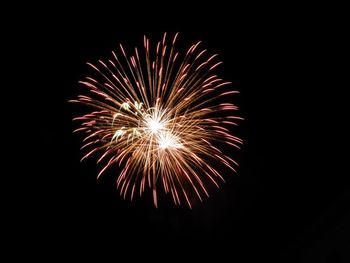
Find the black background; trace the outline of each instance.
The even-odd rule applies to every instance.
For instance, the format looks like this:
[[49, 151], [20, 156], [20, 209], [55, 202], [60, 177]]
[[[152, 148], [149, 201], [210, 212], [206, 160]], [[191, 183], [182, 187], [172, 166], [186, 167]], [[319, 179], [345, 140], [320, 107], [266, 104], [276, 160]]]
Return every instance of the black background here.
[[[20, 174], [11, 190], [10, 199], [15, 201], [11, 209], [15, 217], [12, 238], [12, 243], [28, 249], [26, 253], [38, 256], [48, 255], [61, 258], [107, 256], [114, 261], [124, 261], [123, 257], [146, 260], [186, 259], [190, 257], [199, 260], [212, 258], [219, 262], [224, 260], [243, 262], [269, 261], [286, 262], [346, 262], [349, 258], [349, 187], [345, 179], [348, 175], [340, 169], [341, 160], [336, 157], [336, 147], [341, 141], [336, 135], [342, 106], [337, 103], [337, 90], [328, 82], [330, 64], [325, 40], [332, 37], [324, 29], [322, 21], [311, 17], [309, 12], [293, 12], [283, 7], [276, 13], [270, 7], [242, 8], [231, 6], [207, 6], [204, 10], [174, 3], [167, 7], [142, 6], [134, 2], [134, 6], [116, 4], [74, 7], [68, 6], [42, 6], [20, 18], [18, 30], [10, 31], [20, 63], [15, 58], [16, 72], [13, 83], [23, 80], [16, 92], [24, 95], [18, 103], [25, 106], [21, 118], [20, 138], [28, 143], [23, 152], [17, 148], [15, 153], [22, 161], [11, 167], [14, 174]], [[77, 114], [77, 107], [66, 102], [79, 94], [78, 83], [89, 71], [86, 63], [108, 58], [120, 42], [131, 48], [142, 45], [143, 34], [158, 40], [165, 31], [171, 33], [180, 32], [180, 41], [185, 46], [201, 40], [211, 53], [218, 53], [225, 64], [220, 69], [224, 78], [232, 82], [241, 93], [235, 101], [240, 107], [240, 113], [245, 119], [237, 133], [246, 141], [238, 157], [240, 165], [238, 175], [226, 176], [227, 182], [207, 200], [190, 210], [185, 207], [177, 208], [168, 203], [155, 210], [148, 197], [133, 203], [123, 200], [109, 180], [96, 181], [97, 168], [92, 160], [81, 163], [80, 136], [71, 134], [75, 126], [70, 119]]]

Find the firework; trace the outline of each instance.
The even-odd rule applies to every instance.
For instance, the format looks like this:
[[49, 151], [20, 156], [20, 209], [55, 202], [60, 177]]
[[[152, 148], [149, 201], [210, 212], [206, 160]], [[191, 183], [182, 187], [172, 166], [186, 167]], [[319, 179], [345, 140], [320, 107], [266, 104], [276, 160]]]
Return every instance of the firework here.
[[94, 71], [96, 77], [87, 77], [79, 83], [85, 88], [86, 93], [71, 101], [88, 105], [91, 111], [83, 116], [75, 118], [81, 125], [77, 130], [85, 135], [82, 148], [86, 153], [82, 159], [97, 154], [97, 163], [102, 165], [98, 178], [111, 166], [119, 166], [116, 184], [123, 198], [133, 199], [136, 195], [142, 195], [146, 189], [151, 189], [154, 205], [158, 207], [158, 198], [160, 190], [170, 195], [175, 204], [179, 205], [185, 201], [190, 207], [193, 200], [198, 199], [202, 201], [203, 196], [208, 196], [208, 185], [219, 186], [219, 181], [225, 181], [220, 171], [224, 167], [235, 172], [235, 168], [238, 164], [223, 151], [239, 147], [242, 140], [230, 133], [230, 125], [236, 125], [241, 118], [232, 114], [239, 108], [230, 102], [232, 95], [239, 92], [227, 88], [232, 84], [221, 79], [213, 72], [223, 62], [217, 61], [217, 55], [209, 55], [206, 49], [200, 48], [201, 42], [195, 44], [182, 54], [175, 48], [178, 34], [168, 40], [165, 33], [162, 39], [153, 47], [148, 38], [144, 37], [144, 47], [141, 52], [137, 47], [128, 55], [121, 44], [118, 52], [113, 52], [110, 61], [99, 61], [95, 65], [87, 63]]

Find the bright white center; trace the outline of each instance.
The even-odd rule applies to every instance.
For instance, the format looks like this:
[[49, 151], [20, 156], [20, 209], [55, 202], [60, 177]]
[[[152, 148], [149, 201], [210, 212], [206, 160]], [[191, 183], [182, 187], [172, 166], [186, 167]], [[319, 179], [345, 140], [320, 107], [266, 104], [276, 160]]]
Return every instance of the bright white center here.
[[159, 130], [160, 130], [162, 125], [161, 124], [158, 120], [150, 119], [148, 122], [149, 129], [154, 133], [155, 133]]
[[165, 149], [171, 146], [172, 144], [173, 146], [173, 140], [172, 140], [168, 138], [169, 139], [163, 138], [165, 139], [161, 139], [159, 142], [159, 143], [161, 149]]
[[181, 145], [178, 141], [176, 137], [171, 134], [167, 132], [160, 134], [158, 144], [159, 142], [159, 146], [161, 149], [172, 148], [180, 148], [181, 146]]

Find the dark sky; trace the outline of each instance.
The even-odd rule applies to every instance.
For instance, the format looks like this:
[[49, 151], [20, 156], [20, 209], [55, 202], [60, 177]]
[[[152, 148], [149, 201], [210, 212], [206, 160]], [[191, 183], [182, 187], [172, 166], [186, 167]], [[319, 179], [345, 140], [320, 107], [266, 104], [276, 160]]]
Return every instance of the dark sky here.
[[[337, 140], [330, 132], [337, 128], [337, 117], [328, 110], [335, 97], [331, 89], [319, 79], [326, 77], [322, 69], [328, 65], [320, 54], [322, 48], [315, 39], [320, 29], [312, 23], [306, 24], [291, 14], [271, 12], [269, 8], [252, 10], [248, 9], [241, 10], [224, 6], [195, 10], [185, 7], [159, 12], [153, 9], [122, 7], [116, 5], [91, 8], [49, 7], [28, 17], [15, 35], [26, 85], [22, 85], [27, 118], [23, 121], [33, 135], [24, 163], [14, 167], [14, 171], [20, 173], [21, 182], [16, 185], [14, 193], [19, 192], [16, 225], [22, 242], [57, 257], [67, 258], [72, 252], [77, 257], [95, 254], [114, 257], [117, 262], [123, 256], [158, 260], [165, 257], [183, 259], [189, 256], [200, 259], [212, 257], [217, 261], [258, 262], [268, 260], [280, 262], [345, 262], [349, 236], [349, 189], [334, 154]], [[80, 163], [80, 136], [71, 134], [74, 127], [71, 118], [77, 114], [77, 107], [66, 103], [80, 92], [77, 82], [89, 71], [86, 62], [94, 62], [98, 59], [107, 59], [120, 42], [131, 48], [142, 43], [143, 34], [158, 40], [164, 31], [175, 33], [179, 31], [181, 41], [185, 46], [199, 40], [213, 53], [218, 53], [224, 62], [221, 72], [224, 78], [231, 81], [241, 93], [235, 102], [240, 106], [240, 114], [246, 119], [237, 131], [245, 143], [237, 158], [241, 165], [237, 175], [230, 175], [220, 191], [214, 191], [211, 198], [189, 210], [185, 207], [175, 208], [170, 202], [155, 210], [148, 196], [134, 203], [122, 200], [109, 177], [97, 182], [95, 177], [98, 172], [93, 159]]]

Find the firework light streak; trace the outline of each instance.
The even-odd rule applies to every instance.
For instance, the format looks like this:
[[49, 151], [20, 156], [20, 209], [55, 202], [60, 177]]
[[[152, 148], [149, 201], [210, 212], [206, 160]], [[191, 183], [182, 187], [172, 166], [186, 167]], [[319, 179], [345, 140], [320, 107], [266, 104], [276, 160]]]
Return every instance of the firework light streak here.
[[127, 54], [122, 45], [118, 46], [120, 53], [112, 52], [112, 58], [104, 62], [100, 60], [95, 65], [87, 63], [96, 73], [97, 78], [87, 77], [79, 83], [89, 91], [72, 101], [87, 105], [94, 110], [73, 120], [80, 121], [81, 125], [77, 130], [85, 135], [83, 148], [86, 152], [82, 160], [94, 154], [98, 156], [97, 163], [103, 164], [98, 178], [110, 167], [117, 165], [121, 167], [121, 171], [115, 182], [123, 197], [132, 199], [137, 195], [142, 195], [148, 187], [152, 190], [154, 206], [158, 206], [158, 191], [163, 191], [171, 196], [174, 203], [179, 206], [184, 200], [190, 206], [195, 197], [202, 201], [203, 196], [209, 196], [207, 186], [211, 183], [219, 188], [219, 181], [225, 180], [216, 167], [225, 167], [235, 172], [235, 167], [239, 164], [222, 152], [229, 147], [240, 148], [241, 140], [230, 133], [230, 125], [237, 125], [237, 121], [243, 119], [232, 114], [238, 109], [234, 104], [228, 102], [237, 91], [226, 89], [231, 82], [226, 82], [215, 75], [214, 71], [222, 62], [217, 61], [217, 55], [209, 55], [205, 49], [200, 49], [200, 42], [193, 45], [183, 54], [178, 53], [175, 46], [178, 33], [169, 42], [165, 33], [161, 41], [152, 49], [150, 40], [144, 37], [144, 51], [135, 48], [131, 55]]

